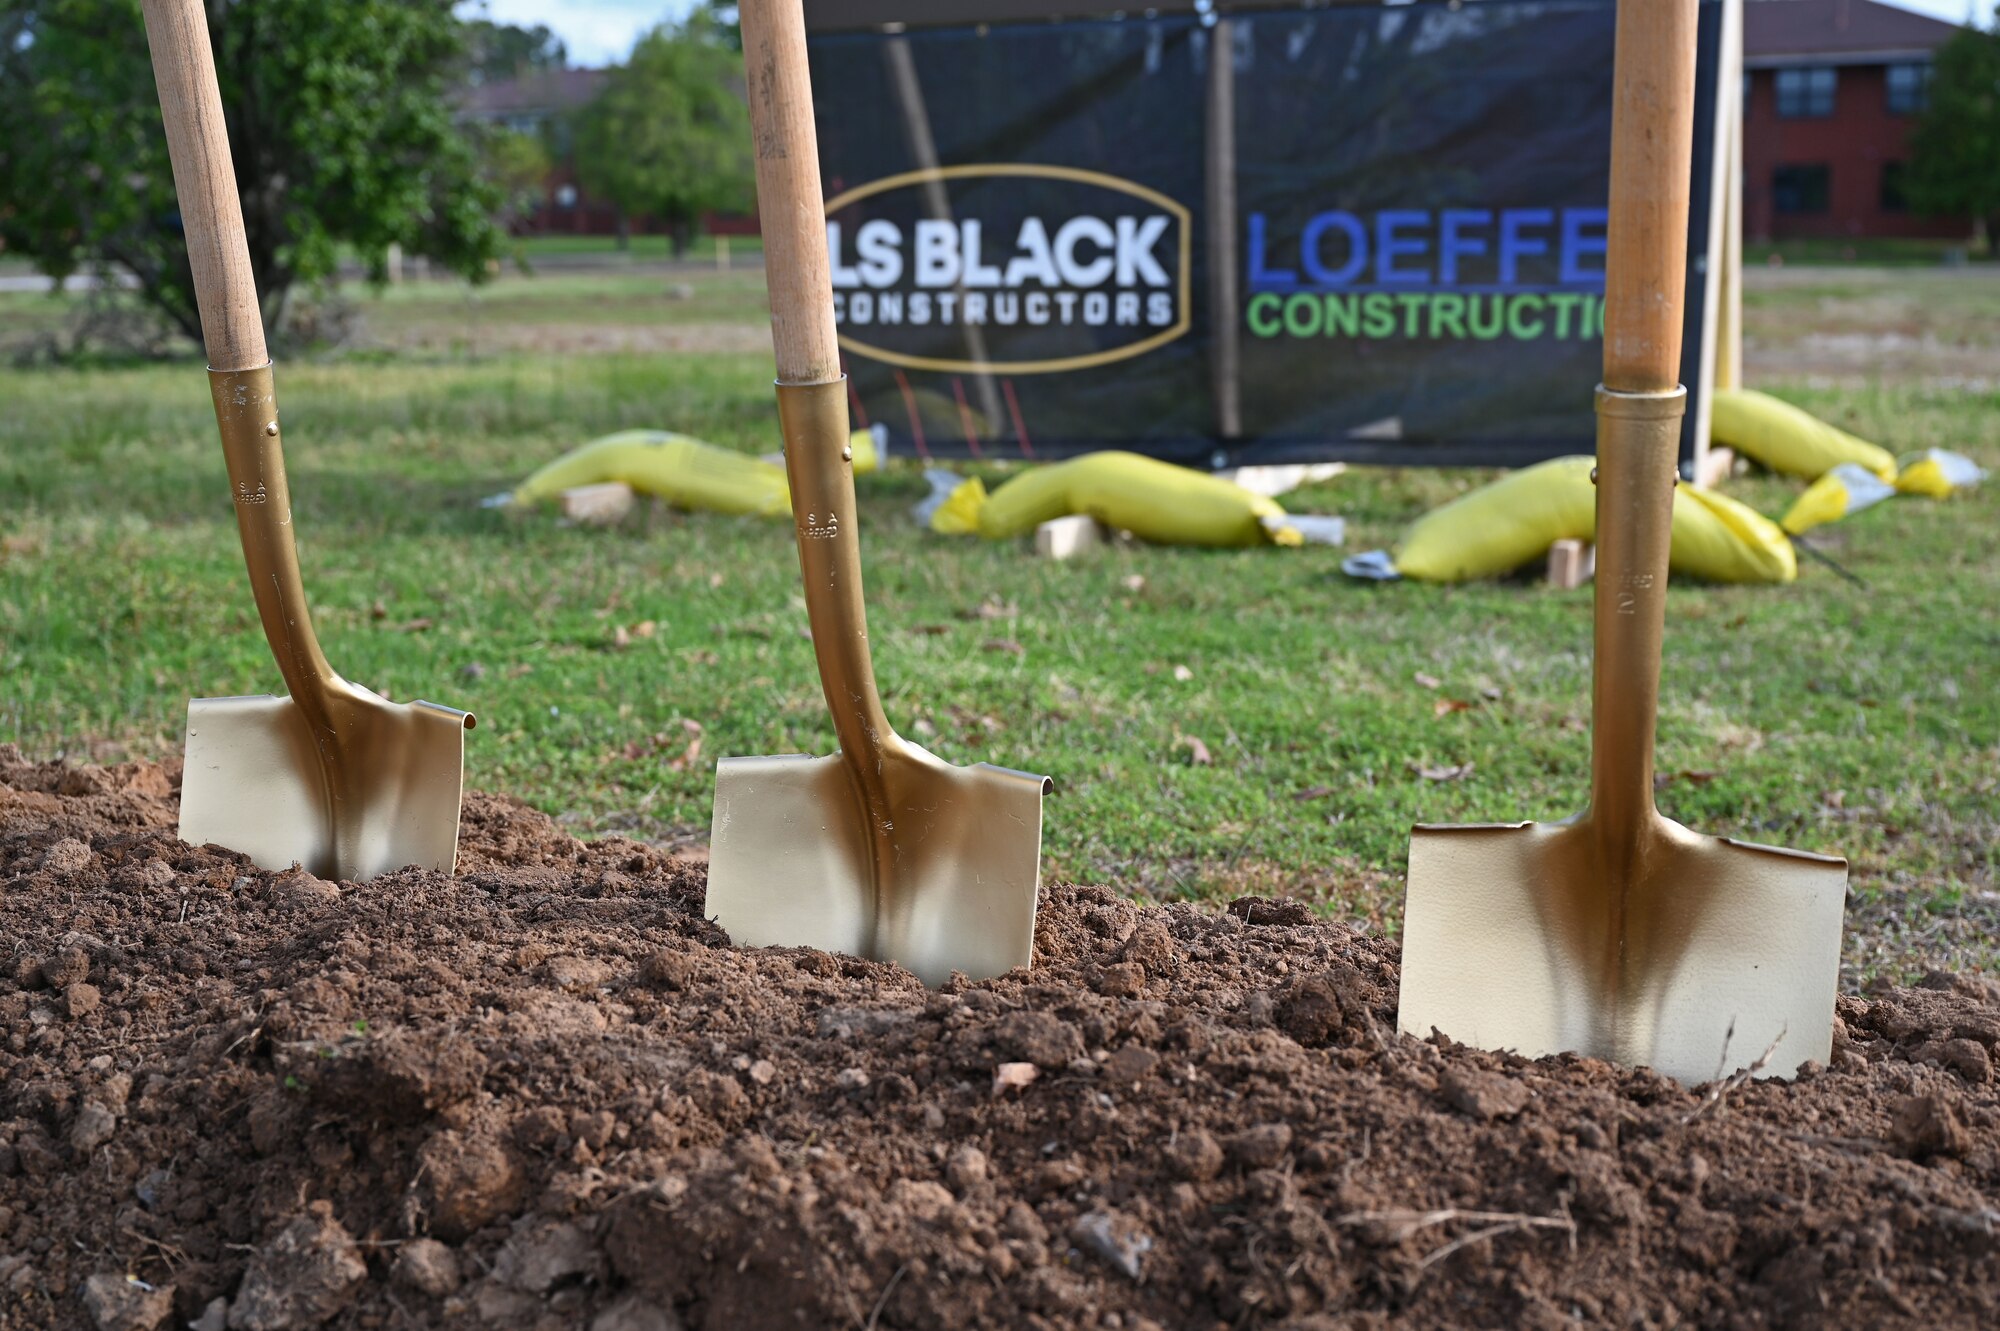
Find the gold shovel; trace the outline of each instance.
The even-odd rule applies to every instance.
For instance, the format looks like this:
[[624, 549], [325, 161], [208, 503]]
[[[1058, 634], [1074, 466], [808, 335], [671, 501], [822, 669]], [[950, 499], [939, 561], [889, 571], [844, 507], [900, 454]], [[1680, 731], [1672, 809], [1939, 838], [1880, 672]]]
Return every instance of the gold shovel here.
[[1697, 834], [1659, 815], [1653, 803], [1653, 750], [1677, 451], [1686, 391], [1678, 386], [1695, 61], [1696, 0], [1622, 0], [1618, 6], [1606, 288], [1604, 382], [1599, 391], [1591, 800], [1585, 812], [1565, 822], [1416, 827], [1411, 844], [1399, 1010], [1401, 1029], [1534, 1056], [1566, 1050], [1642, 1066], [1694, 1083], [1745, 1069], [1782, 1076], [1830, 1054], [1846, 877], [1845, 860]]
[[448, 871], [454, 866], [462, 785], [464, 731], [475, 724], [471, 714], [424, 702], [398, 706], [344, 680], [329, 666], [313, 633], [297, 559], [273, 386], [207, 28], [206, 7], [198, 0], [144, 0], [144, 12], [209, 360], [211, 388], [254, 599], [289, 695], [200, 699], [190, 701], [179, 833], [184, 842], [223, 844], [274, 870], [299, 864], [319, 876], [359, 881], [409, 864]]
[[718, 763], [706, 908], [740, 945], [808, 946], [901, 963], [930, 984], [957, 970], [981, 979], [1031, 961], [1043, 802], [1049, 779], [985, 764], [955, 767], [896, 734], [884, 712], [874, 679], [867, 635], [844, 379], [839, 367], [802, 10], [799, 0], [746, 0], [740, 7], [778, 380], [776, 388], [806, 601], [820, 677], [841, 749], [827, 758], [798, 755], [728, 758]]

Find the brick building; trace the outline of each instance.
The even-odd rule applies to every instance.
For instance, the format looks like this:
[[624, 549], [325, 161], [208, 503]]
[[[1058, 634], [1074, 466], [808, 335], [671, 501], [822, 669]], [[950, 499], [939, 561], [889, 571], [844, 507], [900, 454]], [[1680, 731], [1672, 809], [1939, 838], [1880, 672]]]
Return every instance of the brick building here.
[[1926, 102], [1933, 52], [1959, 29], [1954, 25], [1871, 0], [1750, 0], [1744, 6], [1744, 34], [1743, 213], [1745, 238], [1763, 241], [1807, 237], [1965, 237], [1970, 229], [1965, 220], [1924, 218], [1909, 211], [1900, 189], [1910, 129]]

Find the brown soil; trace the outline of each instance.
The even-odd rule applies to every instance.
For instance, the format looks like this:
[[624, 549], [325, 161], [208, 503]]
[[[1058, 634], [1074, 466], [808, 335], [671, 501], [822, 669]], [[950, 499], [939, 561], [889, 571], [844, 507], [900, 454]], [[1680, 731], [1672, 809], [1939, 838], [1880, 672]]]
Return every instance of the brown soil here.
[[459, 877], [406, 871], [360, 888], [253, 870], [234, 854], [177, 842], [171, 769], [35, 766], [0, 748], [0, 1328], [401, 1328], [1122, 1327], [1993, 1326], [2000, 1303], [2000, 984], [1939, 976], [1917, 988], [1845, 997], [1834, 1067], [1715, 1094], [1586, 1059], [1526, 1061], [1392, 1035], [1397, 948], [1283, 902], [1245, 899], [1227, 914], [1135, 906], [1098, 887], [1049, 889], [1032, 971], [928, 992], [901, 969], [806, 951], [739, 951], [700, 916], [701, 870], [630, 841], [574, 842], [542, 814], [490, 795], [468, 800]]

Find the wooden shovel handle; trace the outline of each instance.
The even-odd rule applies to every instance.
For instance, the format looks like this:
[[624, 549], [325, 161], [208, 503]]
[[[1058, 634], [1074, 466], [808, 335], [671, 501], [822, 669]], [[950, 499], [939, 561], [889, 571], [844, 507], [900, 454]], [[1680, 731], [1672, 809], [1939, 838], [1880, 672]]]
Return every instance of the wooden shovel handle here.
[[745, 74], [753, 128], [759, 221], [762, 232], [778, 383], [795, 385], [826, 383], [840, 378], [839, 352], [833, 310], [824, 213], [801, 0], [742, 0], [739, 9], [745, 52]]
[[1616, 49], [1605, 298], [1604, 385], [1617, 392], [1669, 391], [1679, 385], [1692, 151], [1698, 16], [1696, 0], [1618, 0], [1616, 24]]
[[269, 361], [256, 288], [250, 262], [209, 35], [206, 6], [199, 0], [143, 0], [143, 8], [210, 369], [226, 371], [256, 369]]

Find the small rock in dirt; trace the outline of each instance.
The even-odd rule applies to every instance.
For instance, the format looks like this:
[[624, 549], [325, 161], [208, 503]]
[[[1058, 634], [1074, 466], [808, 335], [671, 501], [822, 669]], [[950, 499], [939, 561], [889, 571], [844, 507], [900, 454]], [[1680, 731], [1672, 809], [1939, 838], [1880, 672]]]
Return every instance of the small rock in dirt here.
[[510, 1155], [496, 1143], [481, 1136], [464, 1136], [448, 1129], [432, 1136], [419, 1151], [414, 1201], [431, 1234], [447, 1241], [461, 1241], [484, 1225], [520, 1206], [525, 1186], [520, 1170]]
[[1009, 1204], [1000, 1226], [1002, 1234], [1008, 1238], [1024, 1242], [1035, 1243], [1045, 1242], [1048, 1238], [1046, 1227], [1036, 1212], [1024, 1202], [1016, 1200]]
[[72, 1147], [79, 1155], [87, 1155], [110, 1140], [115, 1133], [117, 1122], [115, 1114], [105, 1105], [93, 1100], [85, 1102], [78, 1111], [72, 1124], [69, 1139]]
[[1072, 1226], [1071, 1237], [1078, 1247], [1098, 1257], [1136, 1283], [1143, 1275], [1143, 1257], [1153, 1246], [1151, 1236], [1140, 1226], [1115, 1211], [1099, 1210], [1080, 1217]]
[[1095, 986], [1097, 992], [1107, 997], [1122, 998], [1135, 997], [1143, 991], [1146, 978], [1144, 967], [1132, 962], [1117, 962], [1101, 967], [1096, 977]]
[[226, 1298], [218, 1297], [208, 1302], [201, 1315], [188, 1324], [188, 1331], [227, 1331], [228, 1303]]
[[1448, 1067], [1438, 1077], [1439, 1093], [1447, 1104], [1467, 1115], [1481, 1120], [1512, 1119], [1526, 1107], [1531, 1093], [1522, 1083], [1501, 1075], [1477, 1070]]
[[604, 1257], [592, 1238], [580, 1225], [561, 1221], [517, 1229], [494, 1259], [493, 1277], [514, 1288], [531, 1293], [545, 1293], [559, 1283], [576, 1278], [597, 1279], [604, 1275]]
[[68, 984], [64, 990], [64, 1006], [67, 1015], [73, 1019], [85, 1016], [97, 1010], [101, 1004], [101, 994], [97, 987], [86, 982], [79, 982]]
[[1060, 1070], [1085, 1053], [1082, 1037], [1075, 1026], [1047, 1012], [1035, 1010], [1019, 1010], [1004, 1016], [994, 1027], [993, 1042], [1005, 1061], [1031, 1063], [1045, 1070]]
[[171, 1317], [175, 1286], [146, 1286], [123, 1274], [94, 1274], [84, 1282], [82, 1300], [98, 1331], [155, 1331]]
[[1140, 1045], [1125, 1045], [1112, 1053], [1102, 1066], [1101, 1075], [1108, 1081], [1115, 1083], [1132, 1083], [1142, 1080], [1151, 1074], [1159, 1061], [1157, 1053]]
[[1033, 1083], [1040, 1076], [1040, 1069], [1030, 1062], [1005, 1062], [995, 1066], [992, 1090], [993, 1095], [1000, 1096], [1011, 1090], [1020, 1090]]
[[1258, 1125], [1238, 1132], [1228, 1138], [1226, 1152], [1230, 1160], [1245, 1169], [1268, 1169], [1278, 1164], [1289, 1151], [1292, 1140], [1292, 1129], [1282, 1122]]
[[1212, 1135], [1202, 1129], [1194, 1129], [1179, 1134], [1165, 1149], [1166, 1160], [1180, 1177], [1197, 1183], [1216, 1178], [1224, 1164], [1224, 1151]]
[[45, 853], [42, 860], [42, 869], [62, 874], [75, 873], [91, 863], [92, 853], [88, 845], [78, 839], [66, 837], [56, 841]]
[[683, 1331], [683, 1321], [670, 1309], [650, 1302], [638, 1295], [630, 1295], [600, 1311], [589, 1325], [589, 1331]]
[[767, 1086], [775, 1079], [777, 1071], [775, 1064], [767, 1059], [759, 1059], [752, 1062], [746, 1070], [746, 1074], [752, 1082], [760, 1086]]
[[1890, 1130], [1891, 1140], [1903, 1154], [1920, 1161], [1936, 1155], [1957, 1156], [1964, 1152], [1969, 1144], [1967, 1129], [1957, 1106], [1938, 1094], [1926, 1094], [1903, 1098], [1894, 1111]]
[[435, 1297], [442, 1297], [456, 1291], [461, 1281], [460, 1263], [454, 1249], [434, 1239], [421, 1238], [407, 1241], [399, 1248], [393, 1270], [394, 1279], [421, 1293]]
[[1315, 918], [1311, 909], [1306, 903], [1294, 900], [1246, 896], [1231, 901], [1227, 907], [1227, 913], [1253, 926], [1297, 926], [1311, 924]]
[[274, 878], [271, 887], [271, 899], [274, 905], [284, 910], [303, 910], [320, 908], [339, 902], [340, 891], [337, 885], [320, 878], [301, 868], [296, 867]]
[[43, 961], [40, 967], [41, 981], [51, 989], [62, 990], [87, 979], [91, 964], [90, 955], [83, 949], [75, 946]]
[[952, 1187], [962, 1194], [977, 1188], [987, 1181], [989, 1170], [989, 1162], [985, 1153], [975, 1146], [963, 1143], [953, 1151], [946, 1163], [946, 1176]]
[[329, 1213], [297, 1217], [253, 1256], [229, 1313], [230, 1331], [288, 1331], [319, 1326], [341, 1313], [353, 1300], [367, 1276], [367, 1267], [351, 1236]]
[[870, 1083], [870, 1077], [866, 1070], [859, 1067], [844, 1068], [836, 1077], [835, 1082], [836, 1087], [843, 1092], [854, 1093], [866, 1089]]
[[1157, 975], [1170, 972], [1174, 968], [1175, 954], [1172, 936], [1165, 921], [1152, 912], [1147, 912], [1119, 950], [1119, 959], [1124, 962], [1138, 964], [1149, 974]]
[[639, 969], [640, 979], [651, 987], [673, 991], [683, 990], [693, 975], [693, 960], [684, 952], [663, 949], [652, 953], [645, 958]]
[[164, 889], [175, 881], [175, 873], [171, 864], [162, 859], [149, 859], [139, 866], [137, 873], [138, 881], [142, 887], [154, 890]]

